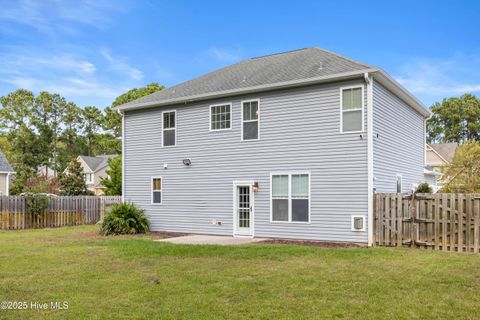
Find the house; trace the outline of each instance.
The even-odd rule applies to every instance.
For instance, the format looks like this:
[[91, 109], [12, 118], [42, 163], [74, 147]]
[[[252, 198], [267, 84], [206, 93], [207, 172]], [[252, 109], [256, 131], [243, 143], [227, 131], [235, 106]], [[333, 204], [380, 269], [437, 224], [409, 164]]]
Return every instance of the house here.
[[10, 182], [11, 178], [11, 177], [14, 172], [12, 168], [6, 158], [3, 152], [0, 149], [0, 196], [5, 195], [9, 195]]
[[53, 178], [57, 177], [57, 174], [56, 170], [46, 165], [42, 165], [37, 168], [37, 175], [43, 177], [49, 178]]
[[85, 179], [86, 185], [88, 190], [95, 193], [95, 195], [102, 195], [104, 192], [104, 188], [101, 184], [100, 178], [107, 178], [108, 176], [107, 171], [109, 167], [108, 160], [116, 157], [119, 155], [101, 155], [96, 157], [86, 156], [78, 156], [76, 161], [79, 161], [84, 172]]
[[308, 48], [299, 50], [249, 59], [199, 77], [120, 106], [119, 111], [123, 113], [123, 193], [125, 201], [130, 201], [145, 210], [153, 230], [255, 237], [268, 237], [373, 243], [373, 192], [411, 192], [413, 185], [424, 181], [425, 151], [425, 121], [430, 113], [417, 99], [383, 70], [319, 48]]
[[426, 149], [426, 164], [430, 174], [433, 178], [427, 180], [433, 187], [435, 191], [443, 187], [444, 182], [442, 179], [442, 167], [449, 165], [453, 158], [458, 147], [458, 143], [440, 143], [438, 144], [427, 144]]

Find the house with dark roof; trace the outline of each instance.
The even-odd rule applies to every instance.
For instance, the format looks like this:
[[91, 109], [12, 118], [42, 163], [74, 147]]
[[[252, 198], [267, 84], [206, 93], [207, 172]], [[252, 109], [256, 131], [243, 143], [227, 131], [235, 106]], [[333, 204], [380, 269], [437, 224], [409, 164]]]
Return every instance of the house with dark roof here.
[[410, 192], [414, 185], [424, 181], [425, 153], [425, 120], [431, 114], [420, 101], [383, 70], [320, 48], [309, 48], [248, 59], [117, 107], [123, 116], [123, 197], [145, 210], [153, 230], [254, 237], [266, 237], [355, 242], [373, 244], [373, 192]]
[[3, 195], [9, 195], [9, 189], [10, 185], [11, 177], [14, 172], [3, 152], [0, 149], [0, 196]]
[[97, 195], [102, 195], [104, 192], [104, 188], [101, 184], [100, 178], [107, 178], [108, 176], [107, 171], [109, 167], [108, 160], [116, 157], [119, 155], [102, 155], [94, 157], [90, 156], [81, 156], [83, 155], [77, 157], [77, 161], [79, 161], [83, 170], [85, 178], [85, 182], [88, 190], [93, 192]]

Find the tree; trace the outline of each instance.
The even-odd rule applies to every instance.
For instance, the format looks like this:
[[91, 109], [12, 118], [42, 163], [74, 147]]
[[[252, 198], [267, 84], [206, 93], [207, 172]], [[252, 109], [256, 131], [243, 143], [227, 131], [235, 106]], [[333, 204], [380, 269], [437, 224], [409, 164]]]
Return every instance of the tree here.
[[121, 128], [122, 116], [114, 108], [119, 106], [164, 89], [165, 87], [160, 85], [157, 83], [151, 83], [146, 86], [138, 88], [134, 88], [119, 96], [115, 99], [111, 106], [105, 109], [105, 115], [103, 123], [103, 128], [104, 130], [112, 132], [112, 134], [118, 138], [122, 137], [121, 136]]
[[100, 178], [102, 184], [105, 188], [105, 194], [110, 196], [115, 195], [122, 195], [122, 158], [123, 157], [119, 156], [108, 160], [109, 168], [106, 172], [109, 176], [106, 178]]
[[436, 103], [431, 107], [432, 117], [427, 121], [428, 143], [437, 142], [452, 142], [463, 143], [467, 141], [476, 140], [480, 140], [480, 100], [471, 94], [465, 94], [459, 97], [443, 99], [442, 103]]
[[72, 160], [69, 164], [67, 168], [65, 173], [60, 177], [60, 186], [62, 195], [73, 196], [83, 195], [87, 194], [87, 190], [83, 170], [80, 163], [76, 160]]
[[96, 137], [98, 129], [99, 129], [102, 118], [102, 114], [100, 110], [96, 107], [92, 106], [89, 106], [84, 108], [82, 112], [83, 128], [84, 135], [87, 140], [87, 148], [88, 152], [87, 152], [89, 156], [93, 156], [94, 145], [96, 141]]
[[470, 141], [459, 147], [456, 152], [450, 164], [444, 168], [443, 173], [444, 173], [443, 177], [445, 184], [441, 191], [442, 192], [459, 193], [480, 193], [480, 141]]
[[87, 144], [85, 138], [81, 135], [82, 121], [82, 109], [72, 102], [68, 102], [65, 107], [62, 120], [63, 130], [59, 136], [60, 145], [58, 158], [59, 162], [59, 171], [62, 171], [66, 168], [70, 161], [74, 160], [78, 155], [87, 153]]

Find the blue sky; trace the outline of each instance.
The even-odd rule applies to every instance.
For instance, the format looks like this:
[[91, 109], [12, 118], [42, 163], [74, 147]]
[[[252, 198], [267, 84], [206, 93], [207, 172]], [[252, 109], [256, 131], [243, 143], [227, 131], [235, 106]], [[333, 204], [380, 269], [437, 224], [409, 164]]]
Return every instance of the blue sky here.
[[111, 1], [0, 0], [0, 96], [19, 88], [24, 88], [37, 92], [44, 90], [59, 93], [81, 106], [92, 105], [107, 107], [115, 97], [131, 88], [154, 82], [170, 86], [224, 66], [250, 57], [314, 46], [325, 48], [357, 60], [383, 68], [408, 88], [427, 105], [447, 97], [469, 92], [480, 95], [480, 1], [346, 1], [203, 1]]

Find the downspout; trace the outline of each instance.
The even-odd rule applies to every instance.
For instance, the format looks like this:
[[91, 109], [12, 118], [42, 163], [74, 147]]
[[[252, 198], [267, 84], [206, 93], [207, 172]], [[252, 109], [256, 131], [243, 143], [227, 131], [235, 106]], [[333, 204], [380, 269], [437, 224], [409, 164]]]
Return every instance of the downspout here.
[[122, 134], [121, 138], [122, 142], [122, 168], [122, 194], [121, 196], [122, 202], [125, 202], [125, 113], [117, 109], [119, 114], [122, 116]]
[[373, 168], [373, 104], [373, 79], [368, 73], [364, 74], [365, 81], [367, 85], [367, 181], [367, 187], [368, 191], [367, 194], [368, 228], [368, 246], [374, 245], [374, 236], [373, 223], [374, 219], [373, 212], [374, 179]]

